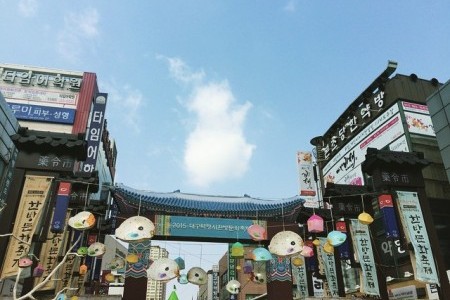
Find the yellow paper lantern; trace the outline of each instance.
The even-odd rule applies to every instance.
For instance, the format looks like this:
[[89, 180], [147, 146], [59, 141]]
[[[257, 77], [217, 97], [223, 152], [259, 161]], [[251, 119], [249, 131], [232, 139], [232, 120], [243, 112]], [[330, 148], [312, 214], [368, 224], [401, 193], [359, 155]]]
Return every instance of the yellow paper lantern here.
[[133, 253], [126, 255], [126, 261], [131, 264], [137, 263], [139, 260], [139, 259], [138, 255], [137, 255]]
[[320, 240], [318, 239], [314, 239], [316, 240], [312, 240], [314, 241], [312, 242], [315, 246], [319, 246], [320, 244]]
[[359, 222], [365, 225], [369, 225], [374, 221], [373, 217], [369, 214], [365, 212], [362, 212], [358, 217]]
[[304, 263], [303, 259], [299, 257], [295, 257], [291, 259], [292, 264], [297, 267], [302, 266]]
[[115, 277], [112, 273], [108, 273], [105, 277], [105, 280], [108, 282], [113, 282], [115, 281]]
[[334, 252], [334, 247], [330, 244], [328, 243], [330, 242], [326, 242], [323, 247], [323, 250], [328, 254], [333, 254]]
[[87, 266], [83, 264], [83, 265], [80, 266], [79, 270], [79, 274], [81, 275], [85, 275], [87, 272], [88, 268]]
[[241, 266], [239, 264], [237, 267], [236, 265], [236, 270], [240, 271], [241, 270]]

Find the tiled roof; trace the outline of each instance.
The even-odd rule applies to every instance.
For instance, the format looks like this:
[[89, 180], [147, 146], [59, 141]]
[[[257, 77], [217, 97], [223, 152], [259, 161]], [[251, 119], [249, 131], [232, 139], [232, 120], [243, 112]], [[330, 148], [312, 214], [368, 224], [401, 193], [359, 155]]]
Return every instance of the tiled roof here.
[[428, 160], [424, 159], [423, 153], [415, 152], [401, 152], [386, 150], [379, 150], [375, 148], [368, 148], [366, 156], [366, 159], [362, 165], [362, 171], [371, 174], [371, 172], [381, 164], [388, 165], [395, 165], [412, 166], [421, 169], [429, 164]]
[[18, 149], [23, 151], [34, 152], [38, 150], [43, 153], [47, 152], [52, 153], [61, 153], [71, 155], [81, 161], [85, 160], [87, 155], [87, 143], [84, 138], [84, 135], [79, 135], [41, 131], [30, 130], [25, 127], [21, 127], [17, 133], [10, 137]]
[[241, 218], [278, 219], [283, 218], [287, 220], [295, 221], [305, 200], [298, 196], [282, 199], [275, 200], [255, 198], [248, 196], [223, 196], [203, 195], [182, 193], [178, 191], [167, 193], [137, 190], [122, 184], [116, 184], [113, 192], [115, 197], [122, 205], [125, 210], [130, 205], [136, 208], [140, 206], [155, 213], [180, 215], [203, 216], [230, 218]]

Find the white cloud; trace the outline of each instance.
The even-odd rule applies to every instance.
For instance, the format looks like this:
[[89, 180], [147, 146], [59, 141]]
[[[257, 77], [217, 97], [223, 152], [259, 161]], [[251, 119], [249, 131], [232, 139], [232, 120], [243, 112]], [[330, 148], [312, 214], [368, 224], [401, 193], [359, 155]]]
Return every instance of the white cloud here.
[[203, 80], [205, 76], [204, 71], [192, 72], [187, 64], [179, 58], [174, 58], [166, 57], [158, 54], [157, 58], [166, 60], [168, 62], [170, 75], [179, 82], [187, 84], [194, 84], [199, 83]]
[[98, 37], [99, 33], [98, 27], [99, 15], [96, 9], [89, 8], [84, 11], [79, 13], [70, 13], [64, 16], [64, 26], [60, 32], [58, 32], [58, 52], [66, 59], [72, 62], [77, 62], [86, 49], [86, 45], [93, 46], [93, 43], [86, 43], [86, 41], [91, 41]]
[[296, 0], [289, 0], [283, 8], [283, 10], [287, 11], [288, 12], [295, 12], [297, 8], [297, 4]]
[[36, 0], [21, 0], [18, 2], [18, 6], [19, 12], [20, 14], [25, 17], [29, 17], [34, 16], [37, 12], [38, 8], [38, 4]]
[[238, 105], [227, 82], [205, 84], [196, 87], [187, 105], [189, 111], [195, 114], [195, 128], [188, 136], [184, 156], [185, 167], [190, 183], [197, 186], [206, 187], [213, 183], [242, 177], [247, 171], [255, 146], [248, 143], [243, 132], [243, 127], [247, 113], [252, 105], [248, 102], [243, 105]]

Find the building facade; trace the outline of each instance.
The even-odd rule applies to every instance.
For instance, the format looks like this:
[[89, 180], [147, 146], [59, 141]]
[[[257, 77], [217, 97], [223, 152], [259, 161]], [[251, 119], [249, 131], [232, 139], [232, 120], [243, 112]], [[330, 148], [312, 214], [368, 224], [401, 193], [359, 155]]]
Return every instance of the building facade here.
[[[103, 242], [104, 233], [111, 230], [111, 223], [108, 219], [112, 214], [107, 211], [111, 202], [109, 191], [114, 182], [115, 157], [117, 153], [114, 142], [110, 141], [105, 120], [105, 112], [107, 101], [107, 94], [99, 92], [95, 73], [81, 72], [8, 64], [0, 64], [0, 91], [13, 115], [18, 121], [17, 132], [9, 135], [18, 150], [12, 181], [14, 188], [8, 193], [4, 213], [0, 219], [1, 230], [23, 237], [20, 242], [4, 239], [0, 241], [0, 262], [2, 266], [1, 278], [14, 277], [17, 272], [17, 261], [22, 257], [32, 254], [40, 260], [34, 263], [32, 269], [39, 268], [45, 269], [41, 278], [46, 278], [56, 264], [56, 257], [61, 256], [78, 235], [67, 227], [67, 218], [83, 210], [91, 210], [96, 217], [96, 227], [81, 234], [81, 244], [74, 247], [87, 246], [95, 242]], [[55, 293], [64, 286], [77, 286], [87, 293], [96, 293], [100, 281], [101, 259], [87, 257], [83, 262], [76, 259], [62, 267], [61, 283], [53, 282], [40, 289], [40, 293]], [[27, 275], [20, 282], [25, 294], [42, 280]], [[75, 271], [82, 262], [89, 269], [86, 274]], [[40, 196], [30, 200], [26, 194], [36, 190]]]
[[[400, 152], [423, 153], [425, 160], [429, 162], [422, 170], [425, 191], [427, 201], [426, 205], [430, 207], [433, 224], [427, 224], [428, 230], [436, 230], [440, 248], [440, 253], [443, 257], [444, 268], [448, 270], [450, 266], [449, 239], [447, 232], [450, 225], [450, 212], [447, 208], [450, 200], [450, 186], [445, 169], [444, 162], [438, 143], [436, 128], [427, 105], [427, 98], [436, 93], [442, 85], [434, 78], [429, 80], [423, 79], [414, 74], [408, 75], [396, 74], [392, 76], [398, 65], [394, 62], [389, 62], [388, 66], [347, 108], [322, 136], [312, 138], [311, 143], [315, 146], [317, 162], [324, 186], [343, 185], [361, 186], [368, 187], [364, 193], [370, 194], [370, 190], [373, 186], [373, 179], [364, 172], [363, 167], [369, 148]], [[374, 214], [375, 220], [371, 228], [375, 250], [381, 257], [381, 263], [396, 265], [396, 274], [388, 275], [388, 281], [402, 277], [415, 272], [402, 270], [402, 275], [398, 275], [398, 271], [411, 264], [408, 249], [411, 245], [404, 237], [386, 239], [386, 224], [383, 220], [385, 203], [375, 197], [374, 201], [368, 205]], [[407, 188], [409, 179], [398, 172], [395, 177], [382, 179], [386, 181], [390, 180]], [[334, 205], [342, 205], [337, 209], [344, 212], [346, 204], [336, 200]], [[347, 204], [361, 206], [362, 195], [359, 201]], [[416, 293], [414, 281], [410, 281], [412, 291]], [[402, 213], [398, 203], [394, 200], [394, 206]]]

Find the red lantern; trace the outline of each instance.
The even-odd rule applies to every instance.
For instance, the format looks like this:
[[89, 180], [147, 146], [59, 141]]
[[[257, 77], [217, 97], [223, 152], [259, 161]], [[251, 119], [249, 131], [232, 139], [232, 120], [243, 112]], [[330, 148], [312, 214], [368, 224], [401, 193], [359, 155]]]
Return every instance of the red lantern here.
[[307, 223], [308, 231], [312, 233], [319, 233], [324, 231], [324, 222], [323, 218], [315, 214], [313, 214], [307, 221]]

